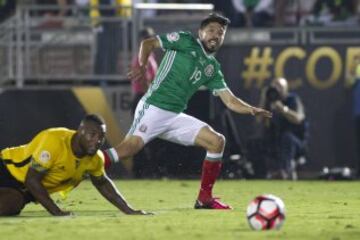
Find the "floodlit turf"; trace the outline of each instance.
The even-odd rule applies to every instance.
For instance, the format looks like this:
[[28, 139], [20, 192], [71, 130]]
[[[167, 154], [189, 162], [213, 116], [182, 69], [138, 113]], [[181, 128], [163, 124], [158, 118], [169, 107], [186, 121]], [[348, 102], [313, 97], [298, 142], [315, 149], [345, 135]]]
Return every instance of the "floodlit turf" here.
[[[20, 240], [70, 240], [74, 239], [91, 240], [105, 240], [152, 239], [156, 240], [191, 239], [201, 240], [218, 239], [245, 239], [317, 239], [337, 240], [350, 239], [360, 239], [360, 182], [347, 182], [301, 181], [297, 182], [277, 181], [219, 181], [215, 187], [215, 193], [221, 197], [226, 202], [232, 204], [235, 210], [231, 211], [196, 210], [192, 209], [198, 188], [198, 181], [166, 180], [153, 181], [148, 179], [140, 181], [116, 181], [116, 184], [124, 195], [133, 206], [155, 212], [155, 216], [128, 216], [119, 212], [96, 192], [91, 183], [86, 181], [73, 191], [65, 202], [59, 203], [62, 207], [75, 212], [76, 217], [51, 217], [41, 206], [32, 204], [27, 206], [19, 217], [0, 218], [0, 239], [7, 240], [15, 239]], [[284, 200], [286, 208], [286, 220], [282, 229], [278, 231], [255, 232], [249, 229], [245, 216], [245, 210], [248, 203], [255, 196], [263, 193], [271, 193], [278, 196]]]

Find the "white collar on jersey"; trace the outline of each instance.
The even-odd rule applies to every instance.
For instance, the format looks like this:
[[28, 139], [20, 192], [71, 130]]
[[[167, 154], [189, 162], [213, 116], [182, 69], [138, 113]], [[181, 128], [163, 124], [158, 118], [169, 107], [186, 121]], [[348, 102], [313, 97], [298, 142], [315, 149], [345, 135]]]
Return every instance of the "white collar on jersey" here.
[[207, 53], [203, 46], [203, 45], [199, 38], [197, 38], [197, 40], [198, 44], [202, 47], [201, 48], [203, 51], [206, 57], [211, 58], [213, 58], [215, 53], [211, 54]]

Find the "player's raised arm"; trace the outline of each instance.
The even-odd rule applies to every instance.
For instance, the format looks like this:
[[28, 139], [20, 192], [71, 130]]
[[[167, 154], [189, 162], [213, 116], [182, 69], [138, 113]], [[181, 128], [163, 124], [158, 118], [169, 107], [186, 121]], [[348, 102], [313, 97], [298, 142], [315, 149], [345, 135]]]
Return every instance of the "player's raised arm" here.
[[41, 182], [42, 178], [46, 175], [46, 171], [40, 171], [34, 166], [30, 166], [25, 179], [24, 185], [26, 186], [26, 187], [40, 204], [51, 214], [55, 216], [66, 216], [71, 215], [71, 212], [61, 210], [50, 197], [48, 192]]
[[139, 58], [139, 66], [131, 69], [129, 73], [128, 72], [128, 77], [133, 80], [136, 80], [143, 77], [146, 71], [146, 68], [148, 61], [149, 56], [152, 51], [156, 48], [160, 48], [161, 46], [159, 41], [157, 37], [153, 37], [146, 39], [141, 42], [140, 46], [138, 60]]
[[112, 182], [107, 176], [103, 175], [98, 177], [93, 176], [89, 177], [91, 178], [92, 183], [102, 195], [104, 197], [115, 206], [119, 209], [126, 214], [137, 215], [147, 215], [152, 214], [146, 212], [142, 210], [135, 210], [127, 203], [125, 199], [121, 194], [116, 188]]
[[238, 113], [245, 114], [258, 115], [266, 117], [271, 117], [272, 113], [261, 108], [254, 107], [237, 97], [232, 93], [230, 89], [227, 89], [220, 91], [217, 93], [218, 95], [226, 106], [228, 108]]

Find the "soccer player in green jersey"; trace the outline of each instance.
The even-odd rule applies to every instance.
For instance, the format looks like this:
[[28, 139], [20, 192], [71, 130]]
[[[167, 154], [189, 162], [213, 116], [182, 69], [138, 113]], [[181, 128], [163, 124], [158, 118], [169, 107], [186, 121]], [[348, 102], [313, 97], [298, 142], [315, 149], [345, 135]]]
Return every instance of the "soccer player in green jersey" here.
[[207, 153], [203, 164], [200, 190], [195, 205], [195, 209], [231, 209], [231, 207], [212, 196], [212, 188], [221, 169], [225, 140], [224, 136], [214, 130], [207, 124], [193, 117], [183, 113], [190, 98], [201, 86], [205, 86], [223, 101], [228, 108], [240, 114], [260, 115], [266, 117], [271, 117], [271, 113], [260, 108], [253, 107], [235, 96], [227, 86], [219, 65], [214, 55], [223, 43], [229, 20], [217, 14], [211, 14], [202, 21], [198, 33], [198, 39], [187, 32], [175, 32], [143, 40], [140, 47], [139, 56], [139, 67], [132, 69], [129, 73], [130, 79], [138, 79], [145, 74], [149, 55], [156, 48], [161, 48], [165, 50], [165, 54], [154, 80], [145, 95], [137, 106], [133, 123], [125, 139], [118, 145], [105, 151], [107, 165], [133, 155], [143, 148], [145, 144], [156, 137], [184, 145], [193, 145], [200, 146], [206, 149]]

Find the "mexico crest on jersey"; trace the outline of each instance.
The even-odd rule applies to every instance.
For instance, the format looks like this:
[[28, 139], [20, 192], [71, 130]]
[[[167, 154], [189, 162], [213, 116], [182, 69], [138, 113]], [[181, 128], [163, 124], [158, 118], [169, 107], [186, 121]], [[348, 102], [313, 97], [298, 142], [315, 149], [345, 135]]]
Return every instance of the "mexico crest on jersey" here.
[[179, 37], [179, 33], [175, 32], [171, 32], [173, 33], [169, 33], [165, 36], [167, 36], [168, 41], [173, 42], [178, 41], [180, 36]]
[[146, 133], [147, 129], [147, 126], [144, 124], [143, 124], [139, 127], [139, 131], [145, 133]]
[[213, 76], [214, 72], [214, 66], [211, 64], [210, 64], [206, 66], [204, 71], [206, 76], [209, 77]]

